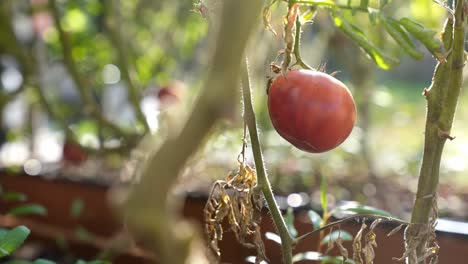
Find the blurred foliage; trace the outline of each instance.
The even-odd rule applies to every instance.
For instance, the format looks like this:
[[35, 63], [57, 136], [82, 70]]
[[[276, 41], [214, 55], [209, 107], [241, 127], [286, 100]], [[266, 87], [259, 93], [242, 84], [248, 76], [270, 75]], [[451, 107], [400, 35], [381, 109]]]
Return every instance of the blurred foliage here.
[[[423, 61], [413, 62], [398, 45], [400, 40], [421, 52], [425, 50], [415, 37], [400, 27], [394, 35], [385, 33], [386, 22], [396, 23], [405, 17], [411, 17], [425, 25], [427, 29], [439, 29], [447, 11], [432, 1], [420, 0], [410, 1], [395, 0], [391, 1], [369, 1], [370, 13], [350, 10], [340, 10], [340, 17], [351, 23], [351, 34], [368, 37], [362, 43], [373, 43], [370, 51], [381, 50], [388, 56], [401, 58], [401, 65], [387, 72], [377, 69], [346, 33], [335, 27], [333, 19], [324, 7], [319, 8], [313, 24], [303, 26], [301, 51], [304, 61], [315, 67], [325, 63], [327, 72], [339, 71], [337, 78], [342, 79], [353, 91], [359, 104], [368, 100], [370, 129], [365, 129], [362, 122], [355, 128], [350, 138], [340, 147], [329, 153], [317, 155], [306, 154], [293, 148], [272, 130], [266, 106], [265, 78], [269, 73], [269, 65], [283, 47], [283, 17], [287, 11], [287, 4], [282, 1], [271, 7], [271, 27], [280, 34], [276, 36], [259, 28], [247, 53], [252, 63], [255, 105], [260, 128], [266, 163], [273, 184], [278, 194], [285, 194], [292, 191], [311, 193], [311, 202], [320, 207], [320, 180], [323, 175], [329, 183], [328, 202], [331, 206], [339, 199], [353, 200], [387, 209], [395, 200], [380, 194], [397, 188], [411, 204], [421, 157], [425, 106], [421, 91], [429, 85], [435, 60], [425, 51]], [[57, 2], [61, 24], [71, 43], [71, 52], [79, 72], [86, 80], [86, 86], [98, 103], [102, 103], [104, 88], [109, 85], [104, 73], [107, 65], [119, 66], [119, 51], [110, 34], [106, 18], [110, 11], [107, 5], [111, 2], [113, 18], [121, 35], [129, 74], [139, 95], [144, 95], [151, 87], [163, 87], [177, 78], [190, 83], [189, 99], [197, 92], [199, 68], [205, 61], [206, 54], [199, 53], [199, 48], [208, 46], [207, 36], [208, 22], [199, 14], [193, 10], [193, 1], [161, 1], [141, 0], [137, 1], [69, 0]], [[41, 102], [36, 88], [40, 85], [52, 107], [63, 116], [80, 141], [85, 135], [102, 133], [98, 137], [111, 138], [89, 114], [75, 90], [71, 100], [65, 100], [60, 89], [70, 78], [63, 66], [63, 47], [47, 6], [39, 1], [0, 1], [0, 7], [9, 9], [19, 45], [16, 49], [8, 30], [0, 30], [0, 55], [17, 57], [16, 64], [21, 64], [17, 48], [21, 48], [43, 62], [43, 73], [52, 72], [58, 64], [62, 69], [54, 73], [61, 81], [44, 82], [36, 78], [21, 95], [26, 95], [28, 104]], [[184, 188], [194, 190], [207, 188], [207, 182], [224, 177], [227, 170], [235, 168], [241, 145], [242, 131], [240, 121], [219, 124], [208, 142], [191, 160], [184, 173]], [[468, 100], [465, 95], [461, 100], [455, 127], [456, 141], [448, 143], [442, 169], [441, 206], [443, 211], [451, 205], [459, 205], [456, 211], [465, 216], [463, 199], [468, 191], [466, 176], [468, 168], [464, 163], [468, 141], [463, 132], [468, 130], [466, 123]], [[368, 142], [376, 179], [387, 184], [388, 189], [382, 190], [377, 182], [369, 180], [368, 166], [363, 157], [363, 140]], [[9, 130], [6, 136], [8, 141], [22, 139], [29, 133], [26, 128]], [[405, 202], [390, 212], [398, 214], [412, 206]], [[360, 1], [332, 1], [358, 7]], [[127, 125], [126, 129], [139, 131], [137, 126]], [[5, 29], [5, 20], [0, 19], [0, 29]], [[459, 200], [454, 193], [465, 194]], [[24, 74], [24, 66], [16, 65]], [[5, 86], [0, 81], [0, 87], [4, 92]], [[182, 111], [189, 109], [184, 103]], [[214, 0], [208, 4], [216, 5]]]
[[[130, 65], [138, 83], [142, 87], [149, 85], [164, 85], [174, 77], [176, 66], [185, 64], [191, 57], [195, 46], [206, 33], [207, 25], [201, 16], [192, 10], [192, 1], [179, 1], [175, 3], [168, 1], [143, 1], [127, 1], [121, 2], [122, 6], [118, 7], [121, 11], [116, 19], [124, 38], [126, 50], [131, 58]], [[66, 1], [60, 8], [62, 13], [62, 25], [65, 31], [69, 32], [72, 39], [73, 48], [72, 53], [82, 73], [90, 79], [95, 87], [103, 87], [101, 71], [107, 63], [116, 63], [114, 44], [109, 40], [105, 21], [103, 4], [107, 1], [90, 0], [86, 1], [79, 1]], [[61, 57], [60, 49], [61, 47], [55, 27], [51, 27], [44, 32], [44, 37], [50, 52], [51, 58], [57, 59]]]
[[[140, 99], [146, 96], [157, 96], [150, 92], [166, 86], [178, 79], [186, 80], [185, 67], [192, 68], [198, 63], [192, 58], [198, 46], [202, 43], [208, 27], [204, 19], [194, 10], [191, 1], [128, 1], [122, 2], [110, 0], [64, 1], [13, 1], [9, 0], [0, 2], [0, 10], [7, 15], [0, 23], [0, 27], [4, 28], [0, 42], [1, 68], [11, 69], [21, 71], [20, 87], [8, 88], [8, 83], [0, 82], [0, 88], [2, 92], [1, 109], [17, 94], [22, 94], [30, 106], [40, 104], [58, 126], [66, 132], [68, 139], [73, 133], [76, 141], [82, 143], [82, 133], [98, 134], [102, 141], [126, 135], [129, 147], [136, 145], [131, 136], [141, 136], [142, 126], [146, 121], [140, 110]], [[125, 88], [129, 98], [121, 102], [133, 108], [130, 114], [137, 121], [115, 125], [101, 106], [111, 85], [119, 85]], [[31, 133], [31, 125], [27, 124], [10, 135]], [[16, 60], [12, 65], [6, 65], [11, 56]], [[15, 90], [7, 94], [8, 89]]]

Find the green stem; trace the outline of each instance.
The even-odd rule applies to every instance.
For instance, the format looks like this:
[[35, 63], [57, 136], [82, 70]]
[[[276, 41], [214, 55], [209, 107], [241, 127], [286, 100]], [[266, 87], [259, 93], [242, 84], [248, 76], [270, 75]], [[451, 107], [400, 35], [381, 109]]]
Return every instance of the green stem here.
[[[304, 234], [298, 237], [294, 240], [294, 244], [296, 244], [308, 237], [317, 233], [328, 229], [335, 226], [340, 225], [353, 220], [366, 219], [382, 219], [382, 220], [402, 225], [408, 225], [411, 223], [395, 218], [391, 217], [381, 216], [370, 214], [358, 214], [360, 215], [355, 215], [342, 219], [333, 222], [329, 224], [323, 226], [317, 229]], [[321, 242], [322, 239], [317, 240]]]
[[301, 66], [301, 67], [305, 69], [312, 70], [313, 68], [303, 61], [300, 52], [300, 46], [301, 34], [301, 30], [302, 24], [300, 20], [300, 14], [298, 13], [295, 24], [296, 29], [295, 34], [294, 49], [294, 53], [296, 60], [296, 64]]
[[463, 68], [465, 61], [464, 49], [465, 35], [465, 18], [464, 9], [466, 2], [461, 0], [457, 0], [455, 6], [455, 12], [454, 19], [448, 18], [444, 29], [443, 40], [445, 44], [452, 43], [452, 50], [450, 54], [447, 58], [447, 62], [439, 62], [435, 70], [431, 86], [429, 89], [425, 90], [425, 94], [427, 101], [427, 110], [424, 152], [419, 178], [416, 198], [411, 218], [412, 225], [408, 233], [407, 247], [411, 252], [407, 252], [409, 264], [416, 264], [422, 261], [426, 252], [431, 246], [432, 241], [431, 234], [428, 230], [432, 229], [437, 215], [437, 209], [435, 205], [436, 199], [436, 193], [438, 184], [440, 163], [444, 145], [448, 138], [453, 139], [450, 134], [459, 95], [462, 83]]
[[259, 140], [255, 114], [253, 109], [252, 102], [251, 89], [248, 70], [248, 63], [246, 59], [243, 63], [241, 75], [244, 107], [244, 117], [247, 124], [251, 140], [252, 148], [258, 179], [258, 184], [262, 191], [266, 201], [276, 228], [281, 239], [281, 244], [284, 264], [292, 264], [292, 255], [293, 241], [289, 233], [279, 208], [273, 194], [271, 185], [268, 178], [264, 164], [262, 152]]

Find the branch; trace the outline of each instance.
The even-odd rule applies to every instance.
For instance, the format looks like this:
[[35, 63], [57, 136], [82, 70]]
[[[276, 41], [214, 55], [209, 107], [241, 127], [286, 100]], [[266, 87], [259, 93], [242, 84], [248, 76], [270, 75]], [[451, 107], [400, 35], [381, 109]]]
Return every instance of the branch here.
[[106, 25], [108, 30], [108, 34], [111, 43], [117, 51], [117, 56], [118, 60], [117, 64], [122, 73], [122, 79], [126, 82], [126, 86], [130, 102], [131, 103], [136, 114], [138, 120], [144, 127], [146, 133], [150, 132], [150, 128], [145, 116], [142, 111], [140, 104], [140, 95], [137, 88], [134, 84], [130, 76], [128, 65], [128, 57], [126, 52], [125, 43], [124, 39], [122, 38], [117, 16], [120, 13], [118, 9], [118, 5], [114, 5], [112, 0], [104, 0], [104, 11], [106, 18]]
[[260, 145], [255, 115], [252, 104], [251, 89], [248, 70], [248, 63], [246, 59], [243, 63], [241, 81], [242, 79], [242, 85], [244, 109], [244, 116], [249, 132], [251, 140], [253, 154], [255, 162], [258, 180], [258, 186], [262, 191], [266, 201], [276, 228], [281, 238], [281, 243], [283, 259], [283, 264], [288, 264], [292, 263], [292, 246], [293, 242], [280, 211], [273, 194], [271, 185], [268, 178], [264, 164], [263, 157]]
[[79, 94], [85, 105], [85, 111], [87, 111], [93, 115], [99, 123], [113, 131], [127, 141], [130, 137], [130, 133], [126, 132], [106, 118], [101, 111], [99, 106], [93, 97], [92, 90], [80, 74], [76, 64], [72, 56], [72, 48], [68, 34], [62, 27], [60, 21], [60, 17], [55, 0], [50, 0], [50, 8], [59, 37], [62, 48], [62, 53], [65, 67], [66, 67], [78, 90]]
[[169, 196], [169, 192], [176, 181], [180, 171], [188, 159], [203, 142], [217, 121], [224, 117], [234, 115], [237, 101], [241, 59], [249, 36], [260, 12], [262, 4], [260, 0], [240, 0], [238, 1], [225, 1], [223, 5], [219, 30], [216, 37], [216, 45], [203, 88], [181, 132], [167, 139], [156, 152], [151, 150], [143, 165], [140, 182], [134, 186], [125, 204], [124, 212], [131, 226], [142, 233], [147, 239], [153, 243], [154, 249], [161, 258], [161, 263], [183, 264], [190, 253], [190, 246], [197, 236], [193, 229], [179, 219], [179, 207], [176, 205], [182, 202], [173, 196]]
[[342, 219], [338, 220], [329, 224], [323, 226], [315, 230], [309, 232], [296, 238], [294, 241], [294, 244], [298, 244], [299, 242], [312, 235], [325, 230], [332, 227], [357, 219], [380, 219], [402, 225], [410, 225], [411, 223], [395, 218], [391, 217], [375, 215], [371, 214], [357, 214], [359, 215], [355, 215]]

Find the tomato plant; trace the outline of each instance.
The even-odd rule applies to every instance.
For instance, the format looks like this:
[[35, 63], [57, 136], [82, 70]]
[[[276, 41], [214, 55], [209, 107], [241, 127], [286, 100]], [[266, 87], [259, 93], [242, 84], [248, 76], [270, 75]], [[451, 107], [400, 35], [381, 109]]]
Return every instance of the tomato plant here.
[[347, 87], [341, 82], [335, 78], [323, 72], [307, 70], [294, 70], [286, 72], [286, 76], [280, 75], [273, 81], [269, 90], [268, 99], [268, 107], [271, 120], [274, 127], [281, 136], [298, 148], [305, 151], [315, 153], [325, 152], [338, 146], [348, 137], [352, 130], [356, 120], [356, 109], [353, 97]]

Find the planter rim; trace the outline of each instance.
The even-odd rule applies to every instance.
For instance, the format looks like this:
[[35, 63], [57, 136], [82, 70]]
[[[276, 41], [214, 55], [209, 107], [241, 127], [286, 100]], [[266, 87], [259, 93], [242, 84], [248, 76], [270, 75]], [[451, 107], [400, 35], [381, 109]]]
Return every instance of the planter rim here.
[[[12, 173], [4, 169], [0, 169], [0, 175], [4, 176], [19, 177], [27, 177], [31, 179], [46, 181], [54, 181], [67, 184], [78, 184], [90, 187], [99, 188], [105, 190], [112, 186], [111, 182], [99, 181], [94, 181], [89, 178], [84, 178], [73, 180], [68, 177], [63, 176], [61, 173], [53, 174], [51, 176], [41, 175], [32, 176], [25, 173]], [[443, 235], [454, 235], [461, 236], [468, 239], [468, 222], [459, 221], [445, 218], [438, 218], [437, 221], [436, 232]], [[188, 198], [201, 201], [206, 201], [208, 197], [206, 192], [199, 191], [189, 191], [180, 194]], [[304, 211], [313, 210], [320, 214], [322, 210], [312, 207], [311, 204], [294, 208], [294, 212], [297, 213]], [[390, 222], [385, 222], [381, 224], [391, 227], [395, 227], [398, 225]], [[276, 199], [285, 199], [285, 196], [276, 196]], [[286, 208], [280, 205], [281, 211], [286, 212]], [[118, 183], [126, 185], [130, 183]], [[264, 207], [265, 211], [266, 207]]]

